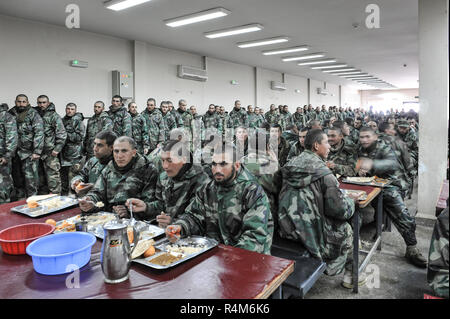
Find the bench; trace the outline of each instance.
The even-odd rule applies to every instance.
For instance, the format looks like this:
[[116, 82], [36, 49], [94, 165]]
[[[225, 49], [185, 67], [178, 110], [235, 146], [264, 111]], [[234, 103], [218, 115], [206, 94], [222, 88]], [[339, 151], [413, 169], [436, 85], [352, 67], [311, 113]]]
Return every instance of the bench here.
[[323, 274], [326, 268], [326, 264], [322, 261], [316, 258], [310, 257], [307, 251], [302, 247], [301, 243], [283, 239], [274, 234], [271, 252], [272, 255], [278, 257], [293, 260], [295, 261], [295, 267], [293, 273], [283, 282], [279, 296], [274, 296], [274, 298], [281, 298], [285, 299], [291, 296], [296, 297], [303, 298], [312, 287], [320, 276]]

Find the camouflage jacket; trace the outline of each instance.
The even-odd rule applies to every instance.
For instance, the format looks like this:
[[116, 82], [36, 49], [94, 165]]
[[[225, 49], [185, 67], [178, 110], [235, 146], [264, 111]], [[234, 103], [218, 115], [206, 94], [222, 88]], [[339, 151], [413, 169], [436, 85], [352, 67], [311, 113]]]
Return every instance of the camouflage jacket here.
[[353, 143], [358, 144], [359, 144], [359, 136], [360, 134], [359, 129], [355, 128], [352, 125], [350, 128], [350, 133], [349, 137]]
[[302, 113], [295, 112], [292, 116], [293, 123], [297, 126], [298, 129], [300, 129], [304, 127], [306, 127], [306, 125], [308, 121], [306, 114]]
[[18, 146], [18, 142], [19, 136], [18, 137], [16, 118], [11, 114], [7, 112], [7, 107], [3, 108], [0, 105], [0, 158], [6, 158], [10, 163], [15, 154], [16, 150]]
[[[130, 162], [131, 167], [124, 171], [116, 166], [114, 160], [111, 160], [106, 166], [92, 188], [86, 196], [90, 197], [92, 201], [97, 202], [101, 201], [106, 206], [101, 210], [111, 211], [112, 206], [123, 205], [128, 198], [140, 198], [146, 202], [150, 202], [154, 200], [154, 188], [148, 185], [155, 185], [158, 177], [158, 173], [152, 163], [138, 153], [132, 163]], [[141, 193], [144, 189], [148, 190], [145, 193]]]
[[248, 113], [248, 117], [249, 125], [250, 128], [259, 128], [263, 122], [260, 116], [255, 114], [256, 113]]
[[334, 162], [335, 166], [332, 170], [334, 174], [338, 174], [343, 176], [352, 177], [357, 175], [355, 170], [357, 159], [357, 152], [355, 148], [351, 145], [346, 144], [344, 140], [335, 148], [331, 147], [328, 156], [328, 161]]
[[299, 141], [299, 135], [295, 133], [290, 130], [285, 130], [284, 132], [283, 130], [282, 137], [287, 141], [288, 141], [291, 147], [297, 142]]
[[33, 154], [42, 155], [44, 144], [44, 128], [42, 119], [36, 110], [30, 106], [22, 113], [18, 112], [18, 107], [13, 107], [9, 112], [16, 117], [18, 140], [17, 153], [20, 159], [23, 160], [29, 157]]
[[85, 127], [83, 122], [84, 118], [83, 113], [76, 113], [74, 116], [70, 117], [66, 115], [62, 120], [64, 126], [67, 134], [66, 142], [62, 150], [61, 155], [61, 166], [71, 166], [80, 162], [82, 158], [82, 143], [84, 135]]
[[229, 114], [228, 123], [227, 127], [235, 129], [239, 126], [249, 127], [249, 123], [248, 116], [247, 112], [242, 108], [238, 110], [235, 109], [237, 108], [233, 108], [231, 112]]
[[173, 116], [175, 120], [176, 126], [177, 127], [182, 127], [184, 126], [184, 122], [182, 116], [186, 111], [182, 111], [178, 108], [179, 109], [173, 109], [172, 112], [170, 112]]
[[221, 243], [265, 254], [270, 254], [273, 232], [273, 221], [267, 196], [253, 175], [241, 166], [235, 178], [224, 185], [219, 185], [213, 180], [209, 181], [200, 188], [191, 204], [186, 209], [184, 214], [180, 215], [175, 224], [181, 225], [183, 235], [187, 236], [194, 235], [202, 235], [216, 239]]
[[133, 137], [132, 132], [132, 120], [130, 115], [125, 107], [120, 107], [116, 109], [110, 106], [108, 113], [112, 121], [113, 125], [112, 129], [118, 137], [122, 136], [126, 136]]
[[418, 161], [418, 137], [416, 133], [413, 129], [410, 129], [405, 135], [401, 135], [399, 132], [398, 135], [408, 147], [410, 151], [411, 157], [413, 160], [415, 165]]
[[304, 150], [304, 149], [301, 145], [299, 141], [298, 140], [295, 144], [294, 143], [290, 149], [287, 159], [287, 161], [289, 161], [293, 158], [300, 155]]
[[168, 112], [164, 115], [162, 115], [162, 132], [161, 130], [162, 137], [162, 141], [166, 141], [170, 139], [170, 131], [176, 128], [177, 128], [176, 120], [174, 116], [174, 115], [169, 112]]
[[301, 243], [312, 256], [328, 262], [326, 273], [330, 275], [338, 274], [344, 269], [347, 257], [343, 252], [352, 247], [352, 232], [348, 221], [353, 215], [355, 207], [353, 200], [346, 196], [339, 188], [339, 183], [325, 163], [319, 156], [306, 149], [300, 156], [296, 157], [281, 169], [282, 173], [283, 183], [279, 198], [278, 220], [280, 237]]
[[408, 180], [402, 168], [402, 166], [393, 149], [387, 144], [383, 140], [379, 139], [372, 144], [368, 149], [364, 149], [361, 145], [358, 149], [358, 157], [365, 157], [373, 160], [373, 166], [371, 170], [368, 174], [368, 176], [377, 176], [382, 178], [391, 180], [391, 185], [398, 187], [401, 191], [407, 191], [409, 188]]
[[406, 144], [397, 136], [391, 136], [384, 133], [379, 133], [379, 139], [383, 140], [387, 144], [393, 149], [399, 161], [402, 165], [402, 169], [407, 177], [408, 183], [412, 183], [411, 177], [415, 176], [416, 172], [410, 154], [409, 150]]
[[281, 112], [280, 117], [280, 125], [283, 131], [287, 130], [287, 128], [288, 126], [293, 124], [294, 123], [292, 117], [292, 116], [290, 112]]
[[279, 163], [281, 167], [285, 165], [287, 161], [287, 158], [289, 154], [291, 147], [291, 145], [282, 137], [280, 137], [280, 141], [278, 144], [278, 149], [277, 147], [278, 152], [277, 155]]
[[205, 129], [214, 128], [221, 132], [223, 131], [223, 120], [220, 115], [214, 112], [211, 114], [208, 112], [206, 112], [202, 117]]
[[150, 142], [146, 122], [143, 116], [139, 114], [130, 114], [132, 122], [132, 136], [135, 141], [137, 145], [137, 150], [140, 154], [144, 154], [144, 149], [150, 149]]
[[61, 118], [56, 111], [53, 103], [49, 103], [51, 104], [43, 111], [38, 107], [35, 108], [41, 117], [43, 121], [44, 133], [44, 147], [41, 156], [44, 159], [51, 155], [52, 151], [61, 152], [65, 144], [67, 136], [67, 133], [65, 129]]
[[100, 161], [99, 159], [94, 156], [87, 161], [84, 166], [75, 177], [71, 180], [71, 185], [75, 180], [79, 180], [84, 183], [88, 183], [95, 184], [95, 183], [108, 163], [112, 160], [113, 156], [112, 155], [107, 158]]
[[150, 112], [147, 108], [140, 114], [144, 117], [149, 134], [150, 147], [150, 151], [156, 150], [157, 145], [163, 141], [163, 119], [162, 114], [160, 110], [156, 108]]
[[88, 120], [86, 128], [86, 131], [83, 144], [83, 152], [87, 158], [91, 158], [94, 154], [93, 150], [95, 137], [98, 133], [104, 130], [113, 130], [113, 123], [107, 112], [103, 112], [99, 115], [94, 115], [90, 118]]
[[[155, 196], [155, 201], [146, 203], [147, 207], [144, 217], [146, 219], [153, 219], [162, 212], [164, 212], [172, 217], [172, 220], [176, 220], [177, 217], [184, 212], [186, 208], [193, 200], [198, 189], [210, 179], [208, 177], [203, 171], [202, 167], [190, 164], [185, 164], [187, 170], [178, 174], [182, 176], [177, 176], [173, 178], [168, 177], [165, 171], [160, 174], [156, 185]], [[149, 187], [154, 188], [154, 185], [149, 185]]]
[[431, 240], [428, 259], [427, 280], [429, 284], [437, 296], [445, 298], [449, 298], [449, 212], [448, 207], [438, 216], [435, 224]]
[[268, 111], [267, 113], [266, 111], [265, 118], [266, 122], [270, 124], [268, 125], [276, 124], [280, 124], [280, 114], [276, 111]]

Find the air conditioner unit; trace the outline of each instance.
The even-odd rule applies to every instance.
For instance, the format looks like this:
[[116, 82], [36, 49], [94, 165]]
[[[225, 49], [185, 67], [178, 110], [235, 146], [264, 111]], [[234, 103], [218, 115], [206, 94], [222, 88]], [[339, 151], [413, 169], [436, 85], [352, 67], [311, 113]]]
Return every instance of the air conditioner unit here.
[[322, 95], [327, 95], [330, 93], [324, 89], [320, 88], [317, 88], [317, 94]]
[[286, 85], [285, 84], [285, 83], [275, 81], [271, 81], [271, 88], [272, 90], [276, 90], [283, 91], [287, 89]]
[[207, 75], [207, 71], [202, 69], [188, 66], [178, 65], [178, 77], [185, 79], [187, 79], [199, 81], [207, 81], [208, 77]]

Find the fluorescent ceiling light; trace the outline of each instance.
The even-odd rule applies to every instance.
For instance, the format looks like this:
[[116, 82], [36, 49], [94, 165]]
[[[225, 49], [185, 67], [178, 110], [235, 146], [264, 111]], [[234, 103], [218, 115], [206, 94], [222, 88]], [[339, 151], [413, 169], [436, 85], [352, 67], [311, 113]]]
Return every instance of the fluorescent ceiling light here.
[[314, 54], [302, 55], [304, 56], [288, 57], [282, 58], [282, 61], [286, 62], [291, 61], [303, 60], [307, 59], [311, 59], [323, 57], [326, 55], [322, 53], [312, 53]]
[[262, 54], [265, 55], [272, 55], [289, 53], [296, 52], [305, 51], [309, 49], [307, 46], [298, 46], [294, 47], [281, 49], [278, 49], [262, 51]]
[[240, 34], [251, 32], [259, 31], [263, 29], [263, 26], [259, 24], [250, 24], [248, 25], [247, 25], [236, 27], [219, 30], [204, 33], [204, 35], [208, 38], [216, 38], [235, 35]]
[[168, 26], [173, 27], [177, 27], [185, 25], [204, 21], [222, 17], [227, 15], [231, 13], [230, 11], [223, 8], [217, 8], [190, 14], [175, 18], [164, 20], [164, 23]]
[[289, 41], [289, 38], [287, 37], [275, 37], [273, 38], [263, 39], [259, 40], [243, 42], [237, 43], [237, 46], [241, 48], [246, 48], [259, 46], [268, 45], [272, 44], [285, 42]]
[[345, 75], [353, 75], [366, 74], [368, 73], [364, 73], [360, 71], [351, 71], [349, 72], [344, 72], [332, 73], [332, 75], [342, 76]]
[[358, 75], [342, 75], [339, 77], [347, 78], [362, 77], [366, 77], [370, 74], [366, 73], [362, 73]]
[[304, 65], [308, 65], [321, 64], [332, 63], [337, 61], [334, 59], [327, 59], [325, 60], [321, 60], [305, 62], [298, 63], [297, 65], [303, 66]]
[[328, 73], [337, 73], [345, 71], [353, 71], [357, 69], [354, 68], [344, 68], [346, 69], [330, 70], [325, 70], [321, 72]]
[[345, 64], [337, 64], [335, 65], [325, 66], [321, 66], [313, 67], [310, 69], [322, 69], [335, 68], [348, 66]]
[[350, 80], [357, 81], [363, 79], [376, 79], [372, 77], [365, 77], [363, 78], [347, 78], [345, 79]]
[[107, 8], [112, 10], [117, 11], [123, 10], [143, 3], [151, 1], [152, 0], [113, 0], [109, 1], [103, 3]]

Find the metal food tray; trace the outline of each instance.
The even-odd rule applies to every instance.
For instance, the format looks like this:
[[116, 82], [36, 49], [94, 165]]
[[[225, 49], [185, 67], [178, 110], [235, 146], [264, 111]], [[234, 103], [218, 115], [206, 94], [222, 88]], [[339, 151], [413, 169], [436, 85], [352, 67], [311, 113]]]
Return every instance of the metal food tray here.
[[211, 238], [204, 237], [198, 236], [191, 236], [189, 237], [183, 238], [177, 241], [174, 245], [183, 246], [192, 246], [203, 245], [203, 249], [199, 251], [185, 256], [181, 259], [174, 262], [168, 265], [164, 266], [152, 263], [151, 261], [155, 258], [163, 254], [168, 253], [167, 248], [168, 245], [173, 245], [166, 238], [155, 245], [156, 250], [157, 249], [161, 251], [152, 256], [145, 258], [136, 258], [131, 261], [156, 269], [168, 269], [193, 258], [205, 252], [210, 250], [218, 245], [217, 241]]
[[366, 200], [368, 196], [366, 192], [357, 190], [352, 190], [342, 189], [343, 192], [347, 195], [353, 193], [360, 193], [359, 198], [358, 196], [358, 200], [362, 201]]
[[[78, 200], [70, 197], [64, 196], [56, 196], [37, 201], [40, 206], [33, 208], [29, 208], [27, 204], [22, 205], [11, 208], [11, 211], [19, 213], [24, 214], [30, 217], [41, 217], [41, 216], [53, 213], [67, 209], [78, 205]], [[64, 203], [64, 204], [58, 207], [49, 209], [44, 205], [48, 202], [55, 201], [53, 200], [58, 199]]]
[[358, 182], [350, 180], [349, 180], [346, 178], [345, 178], [341, 181], [344, 183], [359, 185], [363, 186], [382, 187], [382, 188], [386, 186], [391, 184], [391, 180], [386, 180], [388, 181], [384, 183], [380, 182], [377, 182], [374, 180], [370, 182]]

